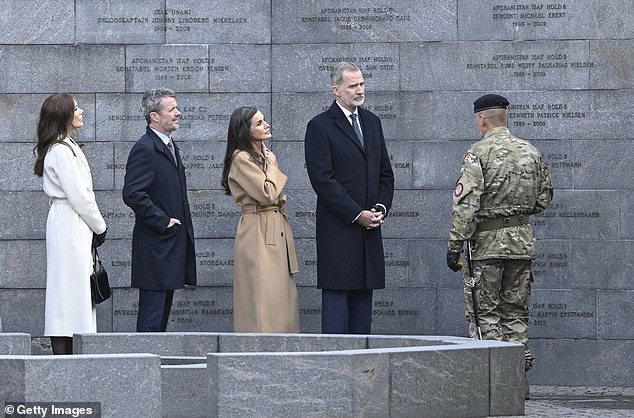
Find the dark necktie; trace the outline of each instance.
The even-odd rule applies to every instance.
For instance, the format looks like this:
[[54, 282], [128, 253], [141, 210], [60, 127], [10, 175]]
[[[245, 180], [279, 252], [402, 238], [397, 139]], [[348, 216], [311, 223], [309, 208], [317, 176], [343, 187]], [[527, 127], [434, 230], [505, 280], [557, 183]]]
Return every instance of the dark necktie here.
[[364, 146], [364, 140], [363, 135], [359, 126], [357, 119], [357, 115], [353, 113], [349, 115], [352, 121], [352, 125], [355, 133], [361, 145]]
[[171, 138], [170, 139], [167, 145], [168, 149], [169, 149], [174, 160], [174, 163], [177, 164], [176, 156], [174, 146], [173, 147], [173, 142]]

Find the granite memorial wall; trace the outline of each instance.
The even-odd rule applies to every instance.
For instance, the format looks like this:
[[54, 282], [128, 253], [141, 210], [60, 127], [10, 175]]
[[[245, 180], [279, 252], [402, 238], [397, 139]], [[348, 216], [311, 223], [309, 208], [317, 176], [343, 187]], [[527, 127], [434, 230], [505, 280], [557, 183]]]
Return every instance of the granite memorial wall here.
[[85, 125], [78, 133], [91, 166], [98, 203], [108, 225], [108, 238], [101, 252], [115, 290], [112, 299], [98, 307], [98, 330], [125, 333], [135, 329], [137, 291], [130, 288], [130, 247], [134, 213], [122, 203], [121, 192], [128, 150], [146, 129], [139, 102], [145, 89], [164, 86], [177, 91], [182, 125], [176, 133], [186, 167], [197, 249], [198, 288], [177, 291], [168, 331], [232, 331], [232, 292], [233, 238], [240, 211], [220, 186], [229, 113], [239, 105], [257, 105], [273, 127], [272, 148], [288, 177], [289, 215], [295, 233], [300, 266], [301, 331], [320, 332], [320, 293], [316, 288], [316, 262], [314, 238], [315, 198], [304, 167], [303, 140], [307, 120], [330, 106], [329, 72], [335, 61], [353, 61], [365, 71], [367, 107], [381, 117], [396, 179], [393, 209], [384, 226], [387, 288], [374, 294], [373, 333], [465, 335], [461, 276], [446, 269], [445, 258], [453, 187], [465, 150], [477, 138], [471, 109], [473, 100], [486, 92], [499, 92], [510, 99], [509, 124], [514, 133], [537, 144], [550, 166], [556, 190], [551, 208], [531, 219], [540, 239], [531, 306], [531, 344], [537, 359], [530, 381], [545, 384], [633, 384], [634, 327], [629, 326], [634, 312], [634, 234], [631, 155], [634, 150], [634, 0], [549, 0], [365, 0], [351, 4], [336, 0], [251, 0], [244, 2], [169, 0], [54, 0], [46, 2], [0, 0], [0, 119], [0, 209], [0, 315], [4, 332], [43, 333], [45, 270], [45, 222], [49, 203], [32, 171], [36, 119], [41, 103], [50, 92], [71, 92], [84, 110]]

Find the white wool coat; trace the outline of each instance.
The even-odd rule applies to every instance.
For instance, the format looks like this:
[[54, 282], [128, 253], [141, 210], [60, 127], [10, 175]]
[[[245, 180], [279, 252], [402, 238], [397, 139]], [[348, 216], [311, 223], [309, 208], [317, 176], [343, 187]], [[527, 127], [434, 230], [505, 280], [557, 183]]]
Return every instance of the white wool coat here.
[[50, 206], [46, 227], [47, 278], [46, 285], [45, 320], [44, 336], [71, 336], [75, 333], [87, 333], [96, 332], [96, 321], [95, 308], [91, 299], [89, 278], [92, 271], [92, 262], [91, 247], [93, 232], [99, 234], [106, 230], [106, 224], [98, 208], [92, 186], [92, 178], [88, 163], [80, 147], [69, 138], [63, 141], [68, 145], [56, 144], [50, 148], [44, 159], [43, 182], [43, 190], [50, 198]]

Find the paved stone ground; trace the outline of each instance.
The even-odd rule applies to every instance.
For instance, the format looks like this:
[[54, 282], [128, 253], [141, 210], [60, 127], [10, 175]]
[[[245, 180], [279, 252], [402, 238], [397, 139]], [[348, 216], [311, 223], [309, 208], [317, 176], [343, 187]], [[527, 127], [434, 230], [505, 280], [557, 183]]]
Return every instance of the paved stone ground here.
[[614, 387], [572, 387], [540, 386], [532, 385], [531, 390], [531, 398], [525, 403], [525, 417], [533, 418], [542, 417], [554, 418], [565, 417], [593, 418], [597, 417], [608, 418], [634, 417], [634, 388]]

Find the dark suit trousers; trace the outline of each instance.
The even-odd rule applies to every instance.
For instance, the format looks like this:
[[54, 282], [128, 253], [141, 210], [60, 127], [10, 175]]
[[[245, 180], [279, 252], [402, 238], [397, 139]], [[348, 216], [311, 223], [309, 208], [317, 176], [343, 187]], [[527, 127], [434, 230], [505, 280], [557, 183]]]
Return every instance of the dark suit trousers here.
[[139, 289], [139, 302], [137, 322], [137, 332], [165, 332], [167, 327], [174, 291], [156, 291]]
[[372, 302], [372, 289], [350, 290], [336, 290], [322, 289], [322, 333], [327, 334], [370, 334], [371, 328]]

